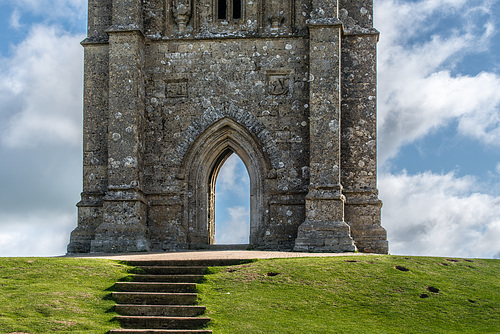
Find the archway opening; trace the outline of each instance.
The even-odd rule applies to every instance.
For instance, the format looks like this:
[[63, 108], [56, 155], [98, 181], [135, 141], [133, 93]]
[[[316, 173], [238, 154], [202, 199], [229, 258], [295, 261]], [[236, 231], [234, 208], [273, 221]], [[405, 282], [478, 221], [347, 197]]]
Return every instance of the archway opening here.
[[215, 203], [214, 207], [215, 211], [215, 244], [249, 244], [250, 232], [250, 180], [248, 172], [245, 165], [239, 156], [232, 151], [228, 151], [224, 158], [220, 163], [215, 180]]

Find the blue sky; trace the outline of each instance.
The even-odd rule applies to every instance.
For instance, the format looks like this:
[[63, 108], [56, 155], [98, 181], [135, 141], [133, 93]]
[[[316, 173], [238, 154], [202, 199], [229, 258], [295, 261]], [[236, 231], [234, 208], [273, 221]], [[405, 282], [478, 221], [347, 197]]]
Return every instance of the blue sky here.
[[[496, 0], [375, 0], [375, 26], [381, 33], [378, 49], [378, 121], [380, 198], [384, 201], [382, 225], [388, 230], [390, 253], [395, 254], [482, 257], [500, 257], [500, 127], [500, 2]], [[76, 226], [76, 205], [81, 189], [81, 129], [83, 49], [78, 43], [85, 37], [87, 1], [83, 0], [0, 0], [0, 256], [31, 255], [59, 255], [64, 254], [70, 231]], [[245, 236], [248, 217], [248, 178], [241, 163], [234, 156], [224, 164], [217, 185], [217, 198], [232, 198], [217, 205], [217, 214], [226, 214], [218, 219], [217, 242], [240, 242]]]
[[243, 162], [236, 154], [232, 154], [224, 164], [219, 172], [216, 183], [216, 203], [215, 210], [216, 218], [215, 241], [220, 244], [249, 244], [250, 222], [250, 182], [248, 173]]

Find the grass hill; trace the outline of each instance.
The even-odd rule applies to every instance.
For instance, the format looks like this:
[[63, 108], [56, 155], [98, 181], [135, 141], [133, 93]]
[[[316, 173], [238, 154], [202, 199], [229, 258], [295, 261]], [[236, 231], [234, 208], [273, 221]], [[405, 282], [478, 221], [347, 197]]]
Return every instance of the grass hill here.
[[112, 311], [114, 303], [109, 297], [110, 289], [116, 281], [128, 276], [128, 267], [113, 261], [96, 259], [48, 258], [0, 258], [0, 333], [9, 333], [13, 332], [42, 334], [43, 333], [106, 333], [109, 329], [120, 327], [113, 319], [115, 315]]
[[390, 256], [353, 256], [347, 257], [278, 259], [236, 266], [225, 269], [218, 268], [214, 274], [207, 276], [207, 282], [201, 285], [201, 303], [206, 306], [212, 321], [210, 328], [216, 333], [426, 333], [500, 333], [500, 260], [457, 259]]
[[[385, 256], [346, 256], [327, 258], [304, 258], [261, 260], [236, 266], [212, 268], [205, 282], [198, 287], [200, 303], [207, 306], [208, 316], [212, 318], [209, 328], [216, 333], [452, 333], [500, 333], [500, 260]], [[106, 333], [109, 329], [118, 327], [113, 310], [114, 302], [108, 298], [114, 282], [125, 279], [131, 268], [115, 261], [98, 259], [42, 258], [0, 258], [0, 333]]]

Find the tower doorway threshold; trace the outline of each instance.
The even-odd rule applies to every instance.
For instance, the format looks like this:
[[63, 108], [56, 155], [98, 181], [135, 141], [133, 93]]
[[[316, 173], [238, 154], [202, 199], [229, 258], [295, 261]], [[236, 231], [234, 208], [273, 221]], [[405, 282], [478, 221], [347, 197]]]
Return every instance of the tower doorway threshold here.
[[249, 250], [251, 249], [251, 245], [247, 244], [207, 244], [205, 245], [193, 245], [190, 247], [191, 249], [204, 250], [216, 251], [231, 250]]

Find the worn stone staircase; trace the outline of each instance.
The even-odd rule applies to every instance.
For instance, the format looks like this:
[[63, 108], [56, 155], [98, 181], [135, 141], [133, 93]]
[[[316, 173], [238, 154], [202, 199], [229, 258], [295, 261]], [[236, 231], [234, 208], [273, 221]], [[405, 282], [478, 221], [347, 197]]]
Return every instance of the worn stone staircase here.
[[240, 260], [223, 259], [221, 260], [178, 260], [156, 261], [129, 261], [128, 264], [137, 267], [141, 273], [132, 275], [133, 282], [117, 282], [114, 287], [120, 292], [113, 292], [112, 296], [117, 303], [115, 307], [122, 329], [113, 329], [108, 333], [131, 334], [139, 333], [146, 334], [166, 333], [175, 334], [204, 334], [213, 332], [202, 328], [209, 322], [210, 318], [201, 316], [205, 313], [206, 307], [196, 305], [197, 296], [196, 289], [196, 283], [202, 282], [208, 266], [226, 266], [241, 263]]

